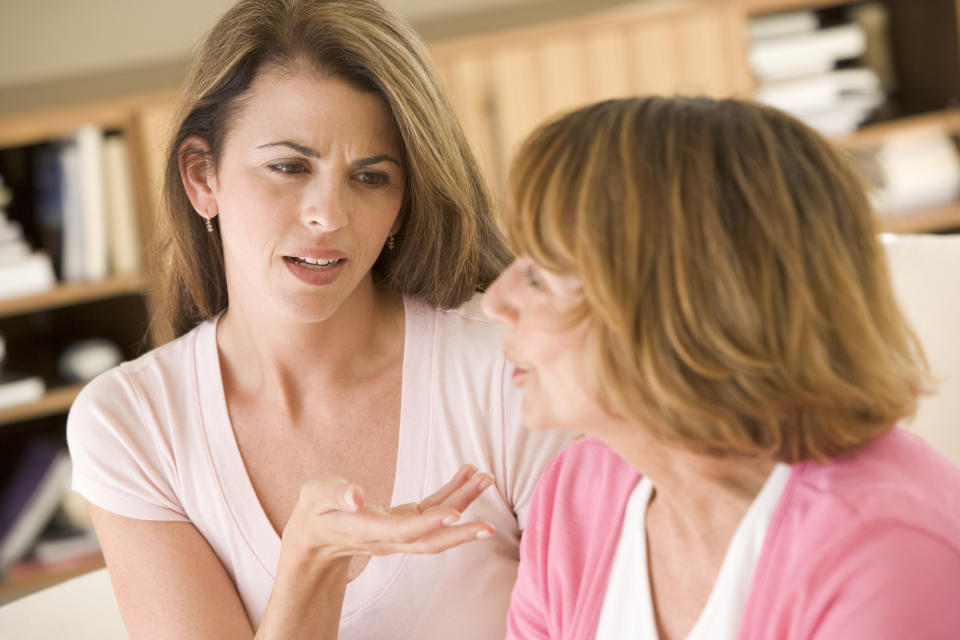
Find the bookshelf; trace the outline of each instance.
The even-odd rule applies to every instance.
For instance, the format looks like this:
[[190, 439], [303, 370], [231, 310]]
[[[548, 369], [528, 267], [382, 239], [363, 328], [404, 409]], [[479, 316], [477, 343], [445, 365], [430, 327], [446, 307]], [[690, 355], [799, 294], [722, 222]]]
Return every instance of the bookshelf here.
[[[150, 280], [143, 268], [118, 271], [113, 264], [103, 277], [64, 280], [62, 270], [54, 287], [26, 295], [0, 297], [0, 332], [6, 341], [4, 368], [42, 377], [47, 390], [34, 400], [0, 408], [0, 451], [4, 468], [0, 474], [0, 492], [12, 471], [11, 457], [35, 438], [64, 441], [66, 413], [84, 384], [65, 377], [57, 362], [66, 349], [76, 343], [92, 339], [108, 339], [120, 349], [123, 359], [132, 359], [152, 346], [148, 334]], [[69, 137], [79, 128], [91, 125], [108, 136], [122, 136], [126, 146], [125, 167], [129, 174], [129, 197], [137, 231], [132, 250], [141, 254], [148, 241], [158, 197], [161, 142], [166, 132], [166, 122], [176, 91], [164, 90], [0, 116], [0, 176], [20, 157], [27, 157], [37, 148]], [[0, 579], [0, 604], [104, 565], [101, 554], [87, 554], [45, 566], [28, 560], [15, 564]], [[7, 185], [13, 189], [13, 201], [27, 203], [8, 213], [19, 223], [32, 247], [47, 249], [37, 229], [35, 217], [38, 213], [36, 186], [27, 175]], [[28, 162], [21, 165], [33, 170], [37, 166]]]
[[[864, 5], [864, 0], [652, 0], [596, 11], [586, 16], [434, 42], [429, 46], [450, 98], [495, 190], [502, 191], [509, 161], [519, 142], [541, 121], [561, 111], [602, 99], [641, 94], [703, 94], [721, 97], [752, 97], [757, 85], [749, 60], [748, 26], [754, 17], [807, 9], [835, 13], [853, 5]], [[853, 133], [835, 136], [838, 146], [858, 151], [909, 130], [939, 130], [956, 135], [960, 129], [960, 61], [960, 26], [956, 0], [874, 0], [889, 16], [888, 44], [898, 84], [881, 119]], [[888, 213], [877, 217], [881, 230], [903, 233], [960, 230], [960, 201], [923, 210]]]

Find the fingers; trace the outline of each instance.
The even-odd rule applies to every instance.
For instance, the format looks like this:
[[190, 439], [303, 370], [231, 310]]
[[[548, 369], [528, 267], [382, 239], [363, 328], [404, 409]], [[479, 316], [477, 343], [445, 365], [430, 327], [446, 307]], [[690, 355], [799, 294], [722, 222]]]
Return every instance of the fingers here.
[[401, 543], [383, 543], [373, 546], [371, 553], [378, 555], [397, 553], [430, 554], [439, 553], [464, 544], [488, 538], [493, 535], [494, 529], [489, 523], [479, 522], [472, 522], [467, 524], [443, 527], [430, 532], [413, 540]]
[[377, 555], [395, 553], [436, 553], [469, 542], [486, 538], [493, 534], [495, 528], [490, 523], [479, 521], [457, 524], [459, 513], [452, 509], [436, 507], [427, 512], [410, 515], [398, 515], [395, 511], [387, 514], [367, 508], [355, 514], [343, 515], [352, 521], [354, 535], [363, 538], [363, 542], [355, 538], [362, 553]]
[[477, 473], [474, 465], [464, 465], [445, 486], [422, 501], [418, 506], [421, 513], [437, 507], [452, 508], [461, 513], [468, 506], [486, 489], [493, 484], [493, 479], [488, 473]]
[[478, 473], [473, 472], [458, 483], [460, 472], [441, 490], [425, 499], [419, 506], [420, 511], [425, 512], [439, 507], [456, 510], [458, 512], [463, 512], [482, 493], [493, 484], [493, 477], [484, 472]]
[[312, 479], [302, 486], [298, 504], [284, 531], [284, 538], [294, 545], [329, 559], [357, 555], [378, 555], [396, 553], [435, 553], [493, 535], [494, 525], [483, 521], [460, 523], [460, 513], [494, 482], [488, 473], [478, 473], [473, 465], [465, 465], [443, 488], [420, 503], [389, 508], [365, 504], [363, 489], [341, 478], [321, 477]]
[[363, 507], [365, 498], [362, 488], [341, 478], [333, 477], [318, 477], [307, 481], [300, 489], [300, 501], [310, 505], [311, 512], [318, 514], [325, 513], [336, 510], [355, 512]]
[[451, 495], [460, 488], [476, 474], [476, 466], [469, 464], [463, 466], [454, 474], [453, 478], [437, 491], [423, 500], [419, 505], [420, 511], [425, 511], [433, 507], [441, 504]]

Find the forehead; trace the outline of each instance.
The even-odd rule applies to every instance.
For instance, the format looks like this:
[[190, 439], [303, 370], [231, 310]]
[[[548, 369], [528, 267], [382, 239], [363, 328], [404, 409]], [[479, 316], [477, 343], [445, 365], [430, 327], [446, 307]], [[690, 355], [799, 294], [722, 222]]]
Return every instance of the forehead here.
[[291, 70], [269, 67], [258, 73], [240, 102], [234, 117], [234, 130], [253, 130], [261, 136], [298, 137], [305, 143], [319, 136], [348, 136], [386, 145], [399, 145], [399, 136], [392, 114], [386, 102], [379, 93], [359, 89], [338, 77], [304, 70]]

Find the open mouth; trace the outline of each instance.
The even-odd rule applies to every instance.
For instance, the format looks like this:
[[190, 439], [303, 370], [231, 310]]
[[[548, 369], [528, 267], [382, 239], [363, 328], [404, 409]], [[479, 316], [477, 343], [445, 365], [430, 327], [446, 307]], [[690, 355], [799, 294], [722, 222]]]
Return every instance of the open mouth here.
[[291, 263], [299, 265], [309, 269], [320, 270], [326, 269], [337, 265], [345, 261], [345, 259], [341, 258], [326, 260], [303, 257], [285, 256], [284, 259]]

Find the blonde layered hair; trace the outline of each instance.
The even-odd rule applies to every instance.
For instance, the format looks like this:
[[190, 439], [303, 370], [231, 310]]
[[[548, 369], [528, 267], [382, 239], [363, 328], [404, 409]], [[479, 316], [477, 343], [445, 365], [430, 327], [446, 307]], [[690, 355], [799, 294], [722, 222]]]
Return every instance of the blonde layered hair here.
[[[379, 93], [389, 107], [402, 141], [407, 180], [395, 250], [383, 253], [374, 268], [374, 277], [387, 287], [442, 308], [456, 307], [492, 281], [509, 260], [509, 252], [493, 221], [489, 193], [463, 133], [448, 102], [422, 42], [403, 20], [373, 0], [241, 0], [224, 14], [203, 41], [191, 67], [173, 121], [164, 180], [164, 203], [157, 230], [156, 263], [162, 294], [152, 330], [155, 341], [162, 342], [182, 334], [225, 308], [228, 302], [219, 231], [208, 235], [202, 218], [193, 211], [178, 170], [181, 153], [201, 157], [216, 170], [232, 118], [257, 73], [268, 67], [312, 72], [341, 79], [359, 89]], [[188, 139], [202, 139], [207, 148], [195, 145], [180, 148]]]
[[612, 412], [632, 419], [666, 439], [697, 451], [722, 455], [771, 455], [784, 462], [835, 457], [861, 446], [912, 413], [927, 380], [926, 360], [892, 293], [885, 256], [875, 236], [873, 217], [860, 177], [817, 133], [780, 111], [738, 101], [701, 98], [640, 98], [602, 102], [543, 125], [524, 142], [510, 173], [504, 226], [511, 245], [551, 271], [580, 275], [586, 300], [581, 311], [589, 318], [592, 361], [587, 364], [597, 398]]

